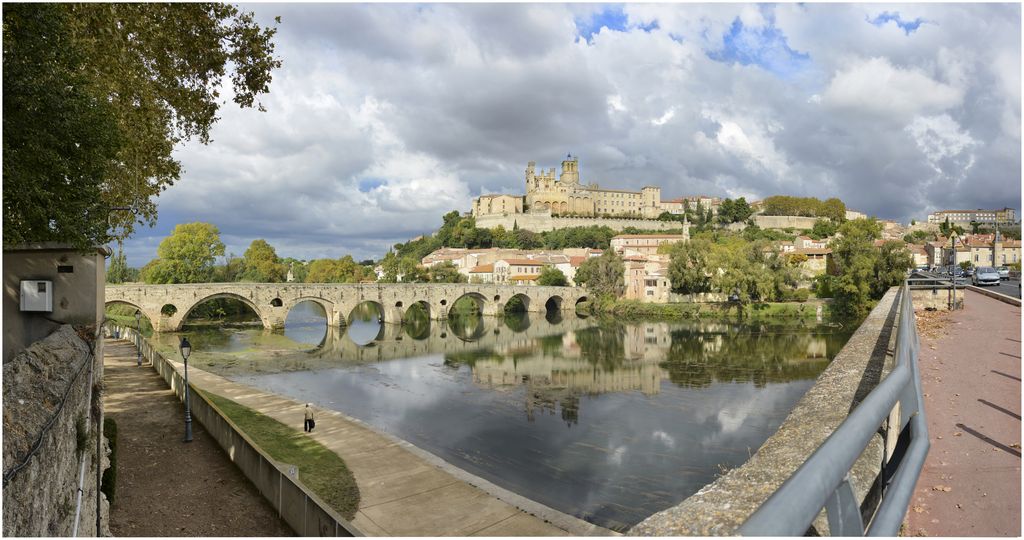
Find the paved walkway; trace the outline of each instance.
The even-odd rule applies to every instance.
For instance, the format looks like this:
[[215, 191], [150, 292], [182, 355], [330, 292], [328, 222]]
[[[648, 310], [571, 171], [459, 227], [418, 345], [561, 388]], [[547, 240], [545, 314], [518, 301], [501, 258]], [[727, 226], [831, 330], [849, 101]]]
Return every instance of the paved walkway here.
[[964, 310], [949, 315], [939, 336], [931, 338], [922, 335], [920, 366], [931, 448], [908, 511], [908, 535], [947, 536], [1015, 536], [1021, 536], [1021, 309], [968, 290]]
[[136, 366], [136, 348], [127, 342], [107, 340], [104, 345], [104, 405], [106, 417], [114, 419], [118, 427], [116, 498], [110, 510], [110, 530], [118, 537], [154, 537], [293, 536], [294, 532], [228, 458], [217, 443], [198, 422], [193, 422], [193, 443], [183, 443], [184, 427], [184, 407], [163, 380], [148, 364]]
[[[318, 410], [315, 430], [312, 437], [341, 456], [357, 481], [361, 496], [359, 509], [352, 523], [368, 536], [554, 536], [615, 535], [611, 531], [547, 508], [453, 467], [404, 441], [379, 433], [360, 422], [333, 411]], [[190, 369], [190, 380], [196, 387], [228, 398], [298, 429], [302, 425], [304, 404], [247, 386], [198, 369]]]

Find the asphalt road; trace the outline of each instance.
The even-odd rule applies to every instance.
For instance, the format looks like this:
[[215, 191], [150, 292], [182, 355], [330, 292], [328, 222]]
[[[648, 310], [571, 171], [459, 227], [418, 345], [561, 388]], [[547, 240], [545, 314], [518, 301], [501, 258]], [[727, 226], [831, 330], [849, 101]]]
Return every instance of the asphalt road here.
[[1010, 279], [1008, 280], [1002, 280], [1000, 284], [996, 286], [983, 286], [983, 288], [995, 291], [1001, 294], [1018, 298], [1021, 298], [1020, 279]]

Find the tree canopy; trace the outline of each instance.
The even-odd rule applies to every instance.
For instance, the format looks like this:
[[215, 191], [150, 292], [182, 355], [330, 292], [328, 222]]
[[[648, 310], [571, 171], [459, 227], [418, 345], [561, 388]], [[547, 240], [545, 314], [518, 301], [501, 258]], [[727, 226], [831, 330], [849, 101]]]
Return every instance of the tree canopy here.
[[225, 245], [221, 242], [218, 227], [208, 223], [197, 222], [177, 225], [169, 236], [160, 243], [157, 250], [158, 257], [141, 269], [141, 278], [148, 284], [200, 283], [210, 282], [213, 275], [215, 258], [224, 255]]
[[[154, 224], [157, 213], [155, 198], [181, 176], [182, 169], [171, 153], [177, 143], [194, 138], [207, 145], [223, 97], [220, 90], [230, 81], [231, 98], [239, 107], [260, 107], [257, 97], [269, 91], [272, 71], [282, 64], [273, 55], [275, 29], [259, 26], [252, 14], [223, 3], [154, 4], [150, 3], [5, 4], [3, 24], [3, 105], [4, 241], [5, 245], [34, 241], [62, 241], [83, 247], [108, 242], [111, 226], [119, 239], [130, 235], [138, 224]], [[114, 207], [129, 207], [131, 212], [111, 212]]]
[[537, 280], [537, 284], [543, 286], [564, 286], [568, 285], [568, 280], [564, 273], [556, 267], [548, 265], [549, 266], [544, 266]]
[[285, 281], [287, 277], [288, 267], [280, 261], [274, 248], [263, 239], [257, 239], [252, 242], [243, 256], [243, 270], [240, 278], [245, 281], [261, 283], [280, 283]]
[[763, 202], [763, 215], [803, 216], [828, 218], [837, 223], [845, 221], [846, 209], [845, 205], [839, 198], [832, 198], [822, 201], [814, 197], [801, 197], [778, 195], [765, 198]]
[[881, 298], [890, 287], [898, 284], [903, 279], [906, 270], [912, 267], [912, 256], [899, 241], [884, 242], [879, 249], [874, 246], [874, 241], [881, 238], [882, 225], [873, 219], [858, 219], [844, 223], [839, 230], [840, 236], [832, 241], [833, 259], [832, 273], [835, 277], [829, 286], [835, 297], [837, 311], [841, 314], [853, 317], [862, 317], [868, 312], [877, 300]]
[[598, 257], [591, 257], [585, 260], [577, 269], [574, 280], [579, 285], [584, 285], [598, 299], [602, 301], [615, 300], [624, 293], [624, 264], [621, 258], [612, 249], [607, 249]]

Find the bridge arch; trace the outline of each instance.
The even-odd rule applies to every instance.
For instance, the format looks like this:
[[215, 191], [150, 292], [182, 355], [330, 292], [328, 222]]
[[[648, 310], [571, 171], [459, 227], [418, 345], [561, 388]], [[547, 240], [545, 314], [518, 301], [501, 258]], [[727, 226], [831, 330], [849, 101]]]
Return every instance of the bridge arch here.
[[564, 300], [561, 296], [557, 295], [551, 295], [545, 302], [544, 306], [547, 311], [560, 311], [562, 308]]
[[377, 312], [378, 322], [385, 322], [386, 309], [385, 305], [378, 301], [374, 300], [362, 300], [353, 306], [349, 311], [345, 318], [347, 325], [354, 321], [356, 316], [364, 317], [362, 320], [368, 320], [365, 317], [369, 317], [368, 308], [372, 307]]
[[176, 313], [166, 318], [168, 322], [167, 326], [169, 331], [180, 331], [189, 314], [198, 306], [209, 301], [222, 298], [234, 300], [238, 301], [250, 308], [260, 320], [265, 328], [270, 329], [275, 327], [266, 312], [262, 309], [251, 299], [241, 295], [231, 292], [218, 292], [200, 297], [183, 308], [172, 303], [164, 304], [178, 308]]
[[531, 305], [531, 299], [529, 295], [520, 292], [510, 296], [507, 301], [502, 307], [502, 311], [506, 313], [511, 312], [515, 313], [520, 312], [529, 312]]
[[466, 301], [471, 301], [475, 304], [479, 314], [485, 313], [485, 309], [487, 306], [487, 298], [482, 294], [478, 292], [467, 292], [456, 298], [448, 308], [448, 314], [450, 318], [457, 306], [464, 306]]
[[[299, 296], [288, 300], [286, 303], [282, 302], [283, 315], [281, 317], [281, 321], [286, 321], [292, 309], [304, 302], [311, 302], [321, 307], [325, 313], [327, 320], [327, 326], [332, 327], [337, 325], [337, 321], [338, 315], [335, 308], [335, 303], [317, 296]], [[274, 305], [272, 300], [271, 305]]]

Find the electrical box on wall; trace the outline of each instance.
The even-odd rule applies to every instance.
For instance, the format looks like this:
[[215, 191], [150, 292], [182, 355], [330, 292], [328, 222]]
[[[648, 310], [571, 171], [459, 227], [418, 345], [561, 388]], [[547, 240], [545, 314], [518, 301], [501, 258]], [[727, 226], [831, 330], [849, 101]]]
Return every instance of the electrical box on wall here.
[[21, 280], [20, 310], [24, 312], [52, 312], [53, 298], [53, 285], [52, 281], [44, 280]]

